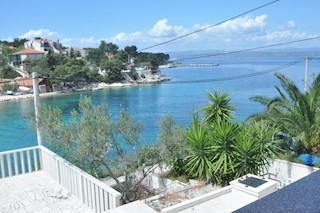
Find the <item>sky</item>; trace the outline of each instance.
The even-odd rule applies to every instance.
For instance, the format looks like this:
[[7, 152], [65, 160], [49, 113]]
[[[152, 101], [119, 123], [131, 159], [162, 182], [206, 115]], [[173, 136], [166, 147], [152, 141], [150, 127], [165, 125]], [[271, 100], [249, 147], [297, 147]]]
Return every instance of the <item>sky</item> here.
[[[159, 1], [145, 0], [91, 0], [56, 0], [52, 1], [34, 0], [25, 1], [21, 0], [3, 0], [1, 4], [0, 17], [0, 40], [11, 40], [16, 37], [32, 39], [38, 37], [54, 40], [59, 40], [64, 46], [73, 47], [98, 47], [101, 40], [117, 44], [121, 48], [131, 45], [135, 45], [141, 49], [169, 40], [220, 22], [272, 1], [273, 0], [223, 0], [163, 0]], [[146, 50], [152, 52], [162, 52], [196, 50], [237, 50], [296, 40], [312, 37], [320, 35], [320, 12], [320, 0], [281, 0], [273, 4], [217, 26], [167, 44], [159, 46]], [[320, 47], [320, 39], [310, 41], [282, 47]]]

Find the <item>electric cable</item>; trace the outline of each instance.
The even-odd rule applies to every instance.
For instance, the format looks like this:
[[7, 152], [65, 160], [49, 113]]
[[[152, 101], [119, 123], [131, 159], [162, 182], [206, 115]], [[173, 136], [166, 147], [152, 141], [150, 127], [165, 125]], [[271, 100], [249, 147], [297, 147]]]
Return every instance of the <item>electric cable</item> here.
[[188, 36], [194, 34], [208, 29], [222, 24], [228, 21], [230, 21], [234, 19], [238, 18], [249, 13], [262, 8], [268, 6], [277, 2], [281, 0], [276, 0], [271, 2], [270, 2], [266, 4], [260, 6], [247, 11], [220, 22], [216, 24], [211, 25], [203, 28], [199, 30], [194, 31], [172, 39], [147, 47], [138, 50], [140, 51], [140, 52], [144, 50], [151, 49], [151, 48], [166, 44], [177, 40]]
[[[299, 63], [305, 60], [305, 58], [300, 58], [296, 60], [282, 65], [265, 70], [257, 72], [240, 75], [211, 79], [190, 80], [186, 81], [172, 81], [162, 82], [162, 84], [179, 84], [196, 83], [200, 83], [217, 82], [233, 80], [240, 79], [248, 78], [257, 76], [269, 73], [278, 71], [294, 65]], [[58, 78], [46, 77], [46, 79], [53, 80], [64, 80], [66, 79]], [[320, 58], [313, 57], [309, 57], [309, 59], [320, 59]]]
[[214, 57], [226, 55], [232, 54], [239, 53], [247, 52], [255, 50], [263, 49], [271, 47], [274, 47], [281, 46], [289, 44], [296, 43], [313, 40], [318, 39], [320, 38], [320, 36], [316, 36], [314, 37], [303, 39], [286, 42], [281, 43], [273, 44], [257, 47], [250, 48], [241, 50], [227, 52], [214, 54], [204, 55], [200, 56], [188, 57], [180, 59], [172, 60], [172, 62], [180, 61], [197, 59], [210, 57]]
[[301, 62], [305, 60], [305, 58], [299, 58], [299, 59], [292, 62], [287, 63], [273, 68], [262, 71], [246, 74], [234, 76], [217, 78], [213, 79], [192, 80], [186, 81], [173, 81], [163, 82], [163, 84], [179, 84], [196, 83], [200, 83], [217, 82], [233, 80], [239, 79], [248, 78], [252, 77], [269, 73], [278, 71], [288, 67], [292, 66]]

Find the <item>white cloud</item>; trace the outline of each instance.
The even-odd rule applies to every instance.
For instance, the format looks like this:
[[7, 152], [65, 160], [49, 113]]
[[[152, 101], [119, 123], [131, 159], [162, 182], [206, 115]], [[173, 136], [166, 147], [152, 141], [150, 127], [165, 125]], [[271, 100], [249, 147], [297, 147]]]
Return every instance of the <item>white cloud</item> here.
[[167, 19], [162, 19], [158, 21], [150, 29], [143, 32], [127, 33], [122, 32], [106, 40], [122, 45], [128, 45], [128, 43], [132, 43], [140, 47], [150, 46], [159, 43], [164, 42], [195, 31], [210, 27], [204, 31], [187, 36], [178, 41], [167, 44], [161, 47], [163, 49], [175, 49], [179, 48], [188, 49], [204, 49], [208, 48], [215, 49], [222, 49], [224, 48], [223, 44], [231, 45], [234, 42], [246, 40], [247, 37], [253, 35], [262, 34], [267, 24], [267, 15], [264, 14], [259, 16], [254, 17], [246, 16], [229, 21], [217, 26], [209, 27], [214, 24], [195, 24], [190, 28], [182, 26], [174, 26], [170, 25]]
[[173, 34], [173, 27], [167, 25], [167, 19], [162, 19], [157, 22], [149, 32], [150, 37], [151, 36], [158, 37], [163, 37], [172, 36]]
[[80, 44], [89, 46], [95, 45], [100, 42], [92, 36], [87, 38], [82, 38], [79, 40]]
[[223, 33], [247, 33], [260, 31], [266, 26], [267, 16], [268, 15], [263, 14], [263, 15], [252, 18], [249, 16], [242, 17], [232, 20], [226, 22], [222, 24], [215, 27], [209, 29], [209, 31]]
[[295, 27], [296, 24], [295, 23], [292, 19], [291, 21], [288, 21], [287, 26], [287, 27], [291, 29]]
[[120, 33], [119, 33], [113, 37], [112, 37], [108, 39], [106, 40], [108, 40], [115, 43], [120, 42], [133, 41], [141, 38], [141, 34], [143, 33], [139, 32], [135, 32], [130, 34], [127, 34], [122, 32]]
[[161, 19], [163, 20], [160, 20], [154, 25], [152, 29], [148, 31], [148, 35], [152, 37], [168, 37], [179, 36], [188, 32], [189, 31], [182, 26], [171, 26], [167, 24], [169, 20], [165, 19]]
[[10, 36], [9, 37], [1, 39], [0, 40], [11, 42], [15, 39], [14, 38]]
[[48, 29], [31, 30], [20, 36], [32, 39], [37, 36], [52, 39], [59, 39], [62, 44], [66, 46], [81, 47], [97, 47], [102, 39], [116, 44], [121, 48], [130, 45], [135, 45], [139, 48], [143, 48], [167, 41], [189, 33], [209, 27], [209, 28], [198, 33], [194, 33], [179, 40], [160, 46], [150, 49], [150, 51], [166, 51], [179, 50], [202, 49], [212, 49], [231, 50], [246, 48], [250, 46], [260, 46], [266, 43], [271, 43], [282, 42], [305, 38], [313, 36], [305, 32], [297, 32], [295, 20], [290, 20], [272, 29], [268, 24], [268, 16], [265, 14], [255, 16], [246, 16], [237, 18], [226, 22], [217, 26], [211, 27], [213, 23], [200, 24], [196, 23], [191, 27], [169, 25], [168, 19], [162, 19], [158, 21], [149, 29], [143, 31], [129, 32], [120, 32], [112, 37], [98, 39], [92, 36], [80, 38], [67, 38], [59, 34]]
[[34, 39], [35, 37], [48, 38], [52, 39], [57, 37], [60, 35], [56, 32], [51, 31], [48, 29], [39, 29], [37, 30], [30, 30], [22, 35], [18, 36], [19, 38], [23, 38]]
[[265, 32], [265, 34], [264, 35], [254, 36], [250, 39], [253, 41], [258, 41], [273, 42], [288, 41], [292, 40], [299, 39], [307, 38], [308, 36], [306, 32], [294, 32], [290, 30], [280, 30], [276, 31], [270, 32]]
[[102, 39], [96, 39], [95, 37], [91, 36], [92, 37], [76, 38], [66, 38], [60, 39], [60, 41], [64, 46], [73, 47], [97, 47]]

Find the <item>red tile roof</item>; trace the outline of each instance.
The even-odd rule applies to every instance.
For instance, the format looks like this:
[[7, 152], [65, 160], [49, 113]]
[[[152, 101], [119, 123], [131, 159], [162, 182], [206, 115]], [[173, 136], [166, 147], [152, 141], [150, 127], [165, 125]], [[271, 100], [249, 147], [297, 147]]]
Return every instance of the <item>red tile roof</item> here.
[[38, 51], [31, 48], [27, 48], [29, 49], [26, 49], [19, 51], [13, 54], [15, 55], [30, 54], [44, 54], [44, 52]]
[[[33, 86], [32, 77], [28, 77], [24, 78], [20, 77], [16, 77], [18, 78], [15, 78], [16, 85], [21, 86], [26, 86], [30, 87]], [[38, 79], [39, 83], [44, 79], [42, 78], [40, 78]]]
[[114, 55], [111, 53], [106, 53], [106, 57], [109, 59], [113, 59]]

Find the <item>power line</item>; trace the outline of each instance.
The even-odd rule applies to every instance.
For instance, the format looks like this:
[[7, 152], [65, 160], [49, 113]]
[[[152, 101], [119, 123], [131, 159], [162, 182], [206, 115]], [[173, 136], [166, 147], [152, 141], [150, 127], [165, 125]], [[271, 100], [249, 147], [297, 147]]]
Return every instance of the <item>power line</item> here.
[[280, 66], [269, 69], [266, 70], [253, 73], [246, 74], [234, 76], [226, 77], [211, 79], [196, 80], [184, 81], [173, 81], [165, 82], [162, 84], [178, 84], [195, 83], [199, 83], [218, 82], [232, 80], [247, 78], [265, 74], [278, 71], [285, 68], [292, 66], [301, 62], [305, 60], [305, 58], [301, 58], [299, 59]]
[[[265, 74], [278, 71], [294, 65], [299, 63], [305, 60], [305, 58], [300, 58], [296, 60], [279, 66], [262, 71], [246, 74], [233, 76], [217, 78], [213, 79], [192, 80], [180, 81], [172, 81], [164, 82], [161, 84], [179, 84], [196, 83], [200, 83], [217, 82], [233, 80], [240, 79], [248, 78]], [[58, 78], [46, 77], [46, 79], [53, 80], [64, 80], [66, 79]], [[320, 58], [312, 57], [309, 58], [312, 59], [320, 59]]]
[[226, 55], [245, 52], [256, 50], [263, 49], [271, 47], [274, 47], [281, 46], [289, 44], [302, 42], [312, 40], [319, 39], [320, 37], [320, 36], [315, 36], [317, 37], [314, 37], [303, 39], [286, 42], [274, 44], [257, 47], [240, 50], [227, 52], [214, 54], [204, 55], [200, 56], [190, 57], [179, 59], [173, 60], [173, 62], [178, 61], [190, 60], [195, 59], [205, 58], [210, 57], [214, 57]]
[[[184, 81], [169, 81], [161, 83], [163, 84], [176, 84], [195, 83], [201, 83], [216, 82], [232, 80], [247, 78], [248, 78], [265, 74], [278, 71], [288, 67], [292, 66], [301, 62], [305, 60], [305, 58], [299, 58], [299, 59], [273, 68], [262, 71], [246, 74], [234, 76], [226, 77], [211, 79], [194, 80]], [[46, 79], [53, 80], [66, 80], [62, 78], [53, 77], [55, 78], [50, 77], [46, 77]], [[310, 57], [310, 59], [317, 59], [319, 58]]]
[[255, 8], [247, 11], [235, 16], [225, 20], [213, 25], [211, 25], [207, 27], [202, 28], [202, 29], [191, 32], [175, 38], [173, 39], [168, 40], [164, 42], [159, 43], [145, 48], [139, 49], [139, 51], [141, 51], [153, 48], [154, 47], [169, 43], [177, 40], [188, 36], [194, 34], [208, 29], [222, 24], [228, 21], [230, 21], [237, 18], [247, 14], [254, 11], [270, 5], [275, 3], [276, 2], [280, 1], [281, 0], [276, 0], [274, 1], [273, 1]]

